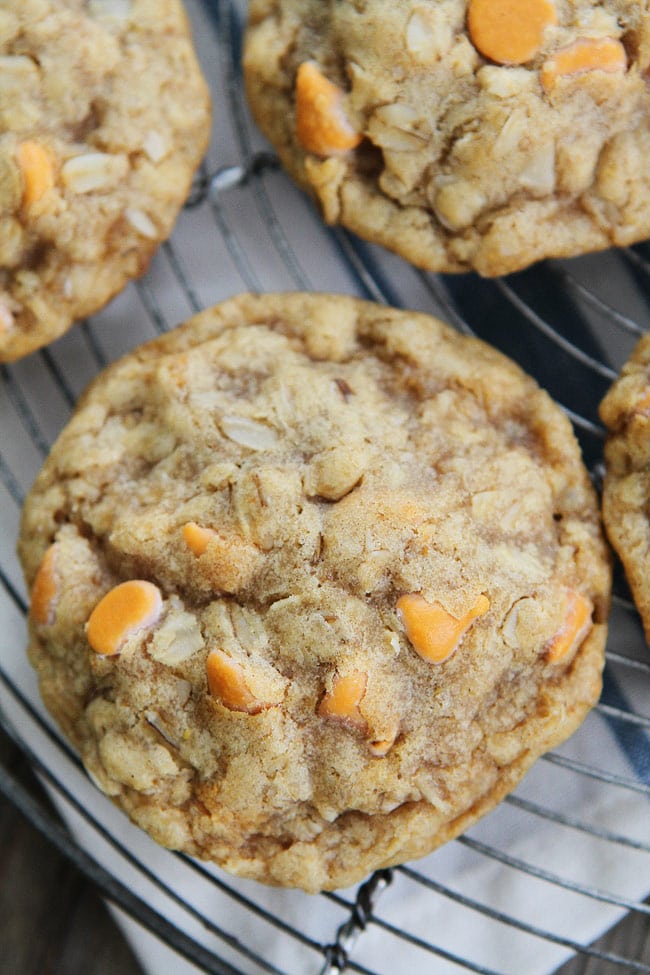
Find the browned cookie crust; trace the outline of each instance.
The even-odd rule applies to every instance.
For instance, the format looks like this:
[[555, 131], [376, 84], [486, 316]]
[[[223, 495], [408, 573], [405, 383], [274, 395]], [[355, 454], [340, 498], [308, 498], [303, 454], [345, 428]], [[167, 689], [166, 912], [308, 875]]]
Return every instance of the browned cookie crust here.
[[603, 516], [608, 536], [623, 564], [630, 587], [645, 628], [646, 638], [650, 641], [650, 349], [650, 336], [646, 335], [639, 342], [628, 362], [602, 402], [600, 409], [601, 418], [610, 431], [605, 449], [606, 471], [603, 492]]
[[509, 273], [547, 256], [567, 256], [633, 242], [650, 235], [650, 93], [646, 77], [650, 63], [650, 20], [646, 6], [634, 0], [435, 0], [361, 0], [252, 0], [244, 61], [248, 95], [254, 115], [293, 177], [319, 201], [326, 222], [344, 225], [369, 240], [388, 247], [419, 266], [436, 271], [476, 270], [487, 276]]
[[6, 0], [0, 6], [0, 361], [12, 361], [55, 339], [77, 319], [98, 310], [132, 278], [144, 272], [157, 245], [168, 236], [206, 146], [209, 133], [209, 97], [191, 43], [188, 24], [180, 0]]
[[460, 336], [434, 318], [343, 297], [289, 294], [236, 297], [111, 365], [90, 387], [39, 476], [25, 505], [19, 549], [32, 595], [30, 652], [46, 703], [99, 785], [161, 843], [215, 861], [236, 874], [313, 891], [352, 884], [372, 869], [424, 854], [464, 829], [508, 792], [537, 757], [573, 732], [599, 695], [610, 573], [595, 500], [569, 422], [543, 391], [504, 356], [477, 340]]

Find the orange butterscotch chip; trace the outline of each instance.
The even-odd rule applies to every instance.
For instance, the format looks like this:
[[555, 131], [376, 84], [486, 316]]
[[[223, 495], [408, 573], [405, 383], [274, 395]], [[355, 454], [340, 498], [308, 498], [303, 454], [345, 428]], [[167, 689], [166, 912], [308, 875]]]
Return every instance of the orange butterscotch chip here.
[[21, 143], [16, 147], [15, 156], [23, 178], [23, 207], [28, 208], [39, 201], [54, 185], [54, 171], [49, 153], [41, 143], [29, 140]]
[[57, 569], [58, 547], [55, 542], [46, 551], [41, 561], [31, 590], [30, 615], [33, 621], [40, 625], [51, 625], [54, 621], [56, 605], [59, 595], [59, 579]]
[[429, 603], [420, 593], [412, 593], [401, 596], [397, 602], [397, 609], [405, 628], [408, 639], [418, 654], [429, 662], [440, 663], [447, 659], [457, 648], [473, 621], [487, 612], [490, 606], [489, 600], [484, 595], [480, 595], [475, 604], [465, 615], [458, 619], [450, 614], [438, 603]]
[[346, 152], [356, 147], [362, 141], [362, 136], [355, 130], [346, 116], [343, 107], [344, 92], [337, 86], [326, 78], [312, 62], [304, 62], [298, 69], [296, 84], [296, 134], [299, 142], [306, 151], [322, 156], [328, 156]]
[[162, 596], [157, 586], [145, 580], [131, 580], [120, 584], [109, 591], [95, 607], [86, 624], [86, 635], [93, 650], [102, 655], [113, 655], [119, 653], [128, 639], [142, 630], [153, 626], [160, 617], [162, 610]]
[[332, 690], [324, 695], [318, 709], [318, 714], [322, 717], [330, 718], [351, 724], [361, 729], [366, 727], [366, 722], [358, 708], [366, 692], [368, 675], [361, 671], [354, 671], [346, 675], [335, 675], [332, 684]]
[[627, 69], [627, 59], [625, 50], [621, 42], [613, 38], [587, 39], [578, 39], [570, 45], [557, 51], [544, 62], [540, 71], [540, 79], [543, 88], [548, 92], [560, 77], [575, 76], [594, 71], [623, 74]]
[[394, 743], [394, 739], [379, 739], [368, 742], [368, 747], [372, 755], [376, 757], [384, 757], [388, 752]]
[[217, 535], [213, 530], [199, 526], [198, 524], [192, 521], [185, 524], [182, 530], [184, 541], [196, 557], [199, 557], [205, 553], [210, 541]]
[[574, 590], [567, 590], [567, 611], [563, 625], [554, 636], [547, 647], [546, 652], [547, 660], [552, 663], [558, 662], [569, 656], [584, 640], [592, 627], [593, 604], [589, 598]]
[[551, 0], [470, 0], [468, 11], [468, 28], [471, 39], [477, 50], [487, 58], [499, 64], [516, 65], [525, 63], [533, 59], [541, 48], [545, 29], [557, 23], [557, 12]]
[[376, 757], [384, 757], [393, 746], [399, 733], [400, 727], [399, 722], [396, 720], [393, 724], [388, 736], [383, 738], [378, 738], [368, 741], [368, 748], [372, 755]]
[[206, 664], [209, 690], [212, 695], [230, 710], [244, 712], [250, 714], [256, 714], [272, 706], [270, 703], [259, 701], [250, 690], [246, 682], [243, 668], [225, 653], [219, 650], [212, 650], [208, 656]]

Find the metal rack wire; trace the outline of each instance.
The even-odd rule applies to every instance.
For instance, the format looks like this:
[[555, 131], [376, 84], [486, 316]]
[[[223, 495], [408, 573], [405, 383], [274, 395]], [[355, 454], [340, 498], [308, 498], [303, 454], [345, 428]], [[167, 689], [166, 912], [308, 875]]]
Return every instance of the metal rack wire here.
[[[422, 273], [343, 232], [324, 229], [311, 207], [289, 183], [255, 131], [246, 110], [239, 65], [244, 9], [238, 0], [196, 0], [188, 5], [196, 23], [200, 52], [214, 91], [217, 139], [199, 176], [173, 239], [162, 247], [148, 275], [105, 311], [29, 359], [0, 369], [0, 604], [5, 646], [0, 669], [0, 726], [24, 752], [66, 818], [66, 829], [0, 767], [0, 790], [94, 882], [105, 897], [198, 969], [219, 975], [253, 972], [381, 975], [398, 955], [401, 969], [505, 975], [538, 970], [515, 960], [542, 956], [546, 972], [576, 953], [608, 972], [650, 972], [648, 962], [588, 946], [596, 935], [628, 912], [649, 917], [650, 839], [645, 820], [650, 791], [650, 717], [643, 706], [650, 686], [650, 659], [620, 571], [617, 577], [603, 698], [574, 740], [541, 760], [519, 789], [479, 826], [424, 862], [377, 873], [352, 892], [325, 894], [315, 900], [296, 893], [276, 895], [180, 855], [157, 849], [91, 787], [78, 760], [44, 714], [22, 652], [26, 600], [13, 548], [23, 495], [87, 380], [117, 355], [221, 297], [243, 290], [300, 288], [347, 291], [379, 301], [439, 313], [464, 332], [478, 334], [510, 354], [549, 389], [573, 421], [595, 483], [600, 482], [603, 433], [596, 407], [636, 339], [649, 325], [650, 249], [646, 246], [571, 262], [551, 262], [506, 279], [490, 282], [467, 276], [445, 278]], [[543, 918], [520, 909], [517, 892], [523, 882], [546, 904], [558, 899], [581, 920], [578, 937], [558, 916]], [[492, 952], [484, 957], [469, 938], [463, 950], [429, 919], [452, 914], [459, 926], [489, 928]], [[595, 849], [605, 865], [628, 861], [634, 890], [613, 870], [596, 882], [582, 869]], [[494, 961], [493, 944], [519, 948], [502, 966]], [[576, 849], [576, 863], [554, 862], [549, 849]], [[569, 797], [578, 791], [590, 797], [574, 814]]]

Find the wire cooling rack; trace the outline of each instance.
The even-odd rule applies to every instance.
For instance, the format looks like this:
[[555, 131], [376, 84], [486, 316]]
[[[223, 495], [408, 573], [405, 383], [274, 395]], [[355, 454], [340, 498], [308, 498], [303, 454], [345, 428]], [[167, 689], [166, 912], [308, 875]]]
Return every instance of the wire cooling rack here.
[[470, 971], [490, 975], [544, 975], [577, 953], [599, 973], [650, 972], [650, 963], [590, 946], [603, 931], [631, 912], [648, 923], [650, 882], [650, 752], [648, 704], [650, 658], [621, 573], [617, 570], [604, 693], [600, 703], [571, 741], [539, 761], [513, 795], [467, 834], [426, 859], [374, 875], [354, 890], [309, 897], [232, 879], [215, 868], [158, 848], [97, 792], [43, 710], [30, 669], [24, 659], [26, 597], [14, 550], [21, 504], [29, 486], [86, 382], [113, 358], [213, 302], [243, 290], [305, 289], [342, 292], [439, 314], [464, 332], [480, 335], [514, 357], [548, 389], [572, 419], [596, 486], [601, 478], [603, 433], [596, 406], [639, 336], [649, 325], [650, 250], [646, 245], [569, 262], [549, 262], [508, 278], [486, 282], [472, 275], [441, 277], [423, 273], [342, 231], [324, 228], [310, 203], [289, 183], [248, 117], [241, 81], [240, 58], [244, 4], [231, 0], [188, 2], [199, 50], [214, 95], [215, 139], [172, 239], [161, 248], [148, 274], [92, 320], [82, 323], [55, 344], [14, 365], [0, 367], [0, 616], [4, 643], [0, 666], [0, 723], [37, 771], [63, 816], [65, 827], [0, 768], [0, 790], [95, 883], [116, 910], [143, 963], [160, 971], [336, 975], [345, 971], [374, 975], [411, 969], [414, 974]]

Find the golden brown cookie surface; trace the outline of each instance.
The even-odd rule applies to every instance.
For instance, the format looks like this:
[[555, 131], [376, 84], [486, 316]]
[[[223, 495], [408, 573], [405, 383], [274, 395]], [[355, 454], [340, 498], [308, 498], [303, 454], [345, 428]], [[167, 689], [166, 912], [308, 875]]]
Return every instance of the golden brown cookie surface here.
[[547, 256], [566, 256], [629, 243], [650, 235], [650, 163], [649, 19], [644, 6], [632, 0], [441, 0], [368, 0], [346, 3], [317, 0], [252, 0], [244, 62], [249, 98], [254, 115], [293, 177], [317, 199], [327, 222], [341, 224], [432, 271], [476, 270], [487, 276], [509, 273]]
[[600, 406], [601, 418], [608, 428], [609, 435], [605, 450], [606, 472], [603, 489], [603, 517], [609, 539], [621, 560], [646, 632], [646, 639], [650, 638], [650, 594], [648, 590], [650, 535], [650, 522], [648, 516], [650, 500], [650, 337], [646, 335], [639, 342]]
[[59, 337], [75, 320], [99, 309], [132, 278], [143, 273], [156, 246], [168, 236], [210, 135], [208, 93], [195, 57], [181, 0], [10, 0], [0, 6], [0, 361], [12, 361]]
[[240, 297], [218, 306], [111, 366], [88, 390], [33, 487], [23, 517], [20, 551], [32, 597], [30, 651], [46, 702], [97, 782], [160, 842], [213, 860], [236, 873], [272, 883], [314, 890], [349, 885], [374, 868], [424, 854], [467, 826], [511, 789], [536, 757], [572, 733], [599, 695], [610, 575], [595, 500], [568, 422], [537, 385], [501, 354], [431, 318], [342, 297], [296, 294]]

